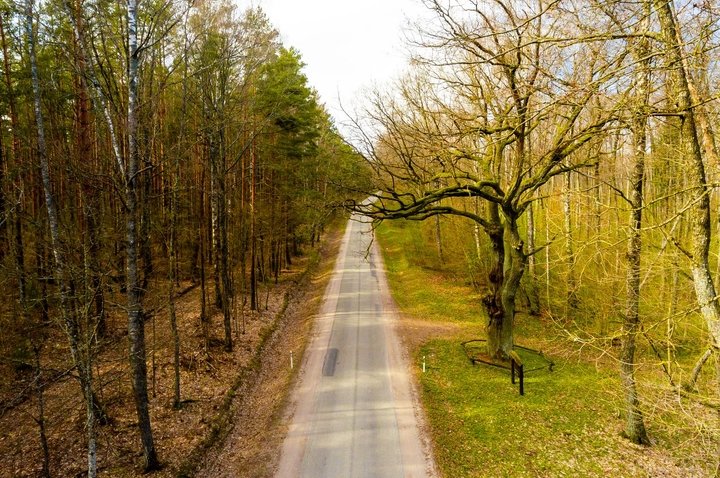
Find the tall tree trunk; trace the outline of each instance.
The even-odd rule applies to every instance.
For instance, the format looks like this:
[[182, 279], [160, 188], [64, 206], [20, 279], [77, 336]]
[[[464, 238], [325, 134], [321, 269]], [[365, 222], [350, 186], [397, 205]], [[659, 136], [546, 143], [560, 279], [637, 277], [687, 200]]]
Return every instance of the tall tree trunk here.
[[[26, 309], [26, 279], [22, 225], [22, 215], [23, 181], [19, 181], [19, 191], [17, 191], [13, 200], [15, 204], [14, 212], [12, 216], [13, 232], [13, 255], [15, 270], [17, 278], [18, 302]], [[6, 159], [6, 164], [12, 163], [13, 167], [17, 167], [20, 141], [18, 119], [14, 90], [12, 82], [10, 60], [4, 27], [4, 19], [0, 14], [0, 41], [2, 42], [4, 79], [10, 113], [10, 124], [12, 132], [10, 155]]]
[[[90, 351], [87, 351], [88, 357], [85, 364], [86, 370], [86, 379], [84, 384], [85, 390], [85, 396], [90, 398], [85, 400], [86, 410], [86, 433], [88, 440], [88, 478], [95, 478], [97, 475], [97, 445], [96, 432], [95, 428], [97, 423], [94, 404], [93, 378], [92, 371], [92, 357]], [[87, 342], [88, 349], [90, 345], [90, 341]]]
[[[653, 4], [657, 10], [664, 39], [668, 47], [670, 59], [669, 63], [675, 66], [674, 72], [678, 91], [676, 98], [679, 111], [683, 113], [682, 133], [690, 153], [689, 162], [688, 178], [693, 205], [690, 211], [690, 220], [692, 237], [691, 258], [691, 271], [698, 304], [708, 330], [711, 347], [717, 349], [720, 345], [720, 306], [709, 262], [709, 251], [712, 230], [710, 220], [710, 188], [707, 183], [705, 160], [710, 164], [719, 164], [712, 132], [705, 113], [705, 106], [695, 86], [690, 70], [689, 63], [683, 50], [683, 44], [678, 22], [671, 1], [653, 0]], [[720, 394], [720, 360], [716, 365], [716, 392]], [[716, 477], [720, 472], [720, 461], [716, 468]]]
[[705, 160], [710, 164], [717, 164], [718, 159], [713, 136], [705, 111], [705, 107], [692, 78], [688, 60], [683, 50], [683, 45], [678, 22], [671, 2], [660, 0], [653, 0], [653, 4], [658, 14], [664, 39], [667, 44], [671, 64], [677, 66], [673, 71], [676, 77], [678, 93], [676, 99], [679, 111], [684, 114], [683, 125], [683, 135], [689, 150], [689, 160], [688, 179], [694, 206], [690, 209], [690, 219], [692, 239], [691, 257], [691, 268], [697, 300], [703, 317], [707, 326], [712, 346], [716, 348], [720, 346], [720, 309], [709, 263], [709, 248], [711, 240], [710, 209], [710, 193], [705, 168]]
[[250, 270], [250, 309], [253, 311], [258, 310], [256, 265], [257, 263], [257, 248], [256, 225], [256, 206], [255, 201], [256, 197], [256, 155], [254, 139], [251, 151], [250, 174], [250, 247], [251, 251]]
[[[45, 224], [43, 220], [41, 220], [39, 229], [40, 231], [39, 240], [35, 247], [36, 269], [36, 277], [48, 277], [51, 273], [48, 267], [48, 258], [46, 250]], [[40, 296], [39, 301], [40, 315], [42, 323], [47, 324], [50, 322], [50, 309], [48, 297], [48, 281], [42, 280], [40, 286]]]
[[199, 244], [200, 280], [201, 296], [201, 307], [200, 318], [202, 329], [204, 345], [205, 350], [209, 352], [210, 326], [210, 318], [207, 311], [207, 295], [206, 272], [206, 256], [205, 199], [205, 192], [204, 169], [201, 175], [199, 231], [198, 230]]
[[38, 418], [35, 420], [38, 426], [39, 436], [43, 457], [41, 473], [41, 478], [50, 478], [50, 453], [46, 430], [45, 405], [42, 371], [40, 359], [40, 349], [37, 344], [33, 344], [35, 363], [35, 393], [37, 398]]
[[505, 312], [503, 306], [502, 295], [505, 267], [505, 247], [503, 227], [499, 216], [498, 205], [494, 203], [487, 203], [489, 221], [492, 226], [486, 231], [490, 240], [493, 259], [493, 265], [489, 274], [490, 292], [483, 297], [483, 302], [489, 317], [488, 324], [486, 328], [488, 354], [492, 357], [499, 359], [506, 359], [512, 350], [512, 337], [506, 337]]
[[140, 51], [138, 46], [137, 35], [138, 21], [137, 0], [128, 0], [127, 8], [129, 61], [128, 70], [128, 103], [127, 116], [128, 158], [125, 181], [126, 211], [127, 268], [127, 299], [129, 348], [132, 385], [144, 459], [144, 467], [146, 471], [158, 469], [159, 463], [154, 444], [149, 409], [144, 322], [142, 310], [140, 285], [138, 276], [139, 242], [137, 222], [139, 217], [138, 200], [138, 166], [139, 162], [137, 110], [138, 98], [138, 71]]
[[[98, 259], [100, 248], [96, 215], [100, 209], [97, 190], [84, 178], [81, 184], [81, 201], [83, 205], [84, 237], [85, 286], [89, 299], [94, 305], [93, 322], [92, 327], [99, 338], [106, 334], [106, 325], [102, 281]], [[80, 169], [91, 173], [92, 156], [90, 108], [90, 104], [85, 76], [87, 70], [84, 49], [80, 43], [83, 38], [82, 30], [83, 26], [81, 14], [77, 14], [77, 20], [74, 24], [76, 29], [74, 37], [74, 51], [77, 70], [80, 74], [74, 80], [74, 86], [76, 93], [76, 116], [77, 120], [75, 154]], [[71, 17], [75, 17], [74, 11]]]
[[[11, 239], [9, 238], [10, 230], [8, 226], [9, 222], [7, 219], [9, 215], [8, 201], [6, 195], [6, 180], [8, 169], [8, 164], [4, 144], [2, 140], [2, 135], [0, 135], [0, 216], [2, 219], [0, 226], [0, 261], [4, 261], [4, 259], [10, 250]], [[0, 128], [4, 129], [2, 119], [0, 119]]]
[[563, 230], [565, 238], [565, 256], [567, 268], [567, 304], [568, 310], [566, 314], [569, 316], [578, 308], [577, 286], [575, 274], [575, 259], [573, 239], [570, 193], [571, 189], [571, 177], [570, 173], [565, 173], [562, 195], [564, 223], [563, 221]]
[[27, 0], [26, 9], [26, 22], [25, 27], [29, 53], [30, 69], [37, 136], [37, 144], [43, 190], [48, 220], [56, 280], [60, 290], [61, 313], [69, 340], [73, 361], [79, 372], [82, 394], [86, 401], [88, 440], [88, 477], [95, 478], [97, 471], [95, 456], [96, 444], [94, 431], [95, 417], [94, 395], [92, 389], [92, 368], [91, 364], [92, 348], [91, 343], [85, 343], [86, 356], [82, 357], [80, 346], [80, 330], [77, 318], [70, 303], [69, 280], [66, 269], [67, 268], [60, 238], [58, 211], [52, 189], [49, 162], [47, 154], [44, 123], [41, 105], [41, 94], [37, 62], [35, 34], [34, 29], [34, 0]]
[[292, 258], [293, 254], [290, 248], [291, 237], [294, 244], [295, 242], [295, 232], [290, 222], [290, 205], [288, 200], [285, 200], [283, 204], [284, 215], [285, 229], [284, 251], [285, 253], [285, 266], [289, 268], [292, 264]]
[[552, 314], [552, 304], [550, 262], [550, 243], [551, 239], [550, 234], [550, 224], [546, 208], [544, 212], [545, 234], [545, 241], [547, 245], [544, 254], [545, 262], [544, 260], [545, 292], [546, 307], [549, 313]]
[[221, 294], [224, 330], [225, 334], [224, 345], [226, 351], [229, 352], [233, 350], [232, 331], [232, 308], [231, 304], [232, 288], [230, 277], [230, 269], [227, 198], [227, 180], [225, 154], [225, 139], [221, 124], [220, 141], [220, 152], [218, 168], [218, 185], [219, 207], [218, 211], [219, 253], [221, 288]]
[[178, 276], [177, 253], [177, 240], [179, 197], [178, 199], [180, 176], [180, 154], [185, 160], [186, 142], [188, 86], [188, 51], [189, 47], [188, 30], [187, 32], [189, 9], [185, 15], [183, 26], [183, 56], [182, 99], [179, 137], [178, 142], [180, 149], [175, 153], [171, 173], [170, 210], [170, 233], [168, 250], [169, 258], [169, 311], [171, 330], [173, 341], [173, 357], [174, 387], [173, 408], [179, 409], [181, 405], [180, 350], [180, 338], [176, 314], [175, 287], [179, 280]]
[[179, 162], [176, 156], [173, 172], [170, 206], [170, 226], [168, 251], [169, 257], [169, 282], [168, 286], [169, 290], [168, 294], [169, 314], [173, 344], [174, 395], [173, 400], [173, 408], [179, 409], [181, 405], [180, 382], [180, 341], [176, 314], [175, 293], [175, 289], [177, 265], [176, 240], [177, 232], [177, 203], [179, 168]]
[[[211, 223], [211, 251], [215, 297], [215, 306], [219, 309], [223, 309], [222, 286], [220, 277], [221, 275], [221, 235], [220, 228], [221, 214], [220, 210], [221, 206], [219, 178], [220, 173], [218, 164], [219, 160], [219, 154], [215, 129], [216, 128], [212, 127], [208, 138], [209, 148], [210, 176], [210, 205], [211, 213], [210, 217]], [[208, 118], [207, 122], [219, 122], [219, 120], [212, 118]]]
[[[641, 229], [642, 231], [643, 193], [646, 143], [647, 107], [649, 96], [649, 46], [646, 39], [641, 39], [636, 50], [636, 56], [638, 61], [637, 88], [637, 100], [632, 127], [634, 136], [634, 163], [630, 179], [630, 201], [629, 228], [630, 234], [627, 247], [626, 304], [622, 330], [621, 374], [626, 404], [626, 420], [624, 434], [631, 441], [637, 444], [649, 445], [649, 442], [640, 405], [635, 375], [635, 359], [636, 339], [639, 329], [640, 282], [642, 242]], [[641, 23], [641, 27], [647, 31], [649, 18], [649, 10], [645, 16], [646, 20]]]
[[524, 251], [524, 245], [519, 233], [517, 221], [517, 217], [506, 212], [505, 214], [504, 235], [504, 246], [505, 256], [502, 293], [501, 296], [503, 308], [503, 336], [509, 345], [511, 351], [513, 344], [513, 333], [516, 303], [516, 299], [520, 284], [526, 268], [527, 257]]
[[209, 147], [211, 174], [211, 210], [212, 232], [213, 266], [213, 274], [215, 285], [215, 293], [216, 305], [223, 314], [223, 322], [225, 335], [224, 340], [225, 351], [232, 351], [231, 309], [230, 298], [229, 260], [227, 219], [227, 206], [224, 135], [223, 130], [224, 126], [222, 118], [214, 118], [211, 120], [217, 123], [210, 131]]

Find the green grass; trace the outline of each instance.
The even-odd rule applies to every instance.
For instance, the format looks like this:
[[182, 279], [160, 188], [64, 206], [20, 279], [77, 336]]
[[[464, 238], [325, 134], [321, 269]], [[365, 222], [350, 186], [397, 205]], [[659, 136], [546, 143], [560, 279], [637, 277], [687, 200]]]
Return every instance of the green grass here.
[[480, 294], [468, 287], [459, 276], [449, 275], [447, 271], [439, 270], [440, 265], [435, 257], [427, 259], [428, 251], [423, 243], [416, 223], [401, 221], [395, 223], [382, 225], [376, 233], [382, 248], [388, 272], [388, 280], [395, 300], [401, 309], [413, 316], [426, 320], [442, 322], [450, 320], [454, 323], [472, 327], [481, 325], [479, 318], [483, 312]]
[[[603, 463], [608, 464], [607, 449], [613, 447], [617, 437], [608, 436], [607, 424], [616, 422], [614, 404], [603, 397], [599, 391], [616, 384], [615, 378], [598, 372], [588, 365], [561, 363], [553, 372], [539, 371], [528, 374], [525, 380], [526, 396], [519, 396], [517, 386], [511, 384], [508, 371], [483, 365], [471, 366], [458, 342], [452, 339], [435, 339], [423, 346], [419, 353], [425, 356], [429, 367], [421, 377], [422, 396], [434, 436], [437, 462], [445, 476], [451, 477], [590, 476], [604, 476]], [[621, 476], [623, 470], [613, 463], [614, 476]]]
[[[547, 357], [556, 363], [554, 371], [543, 370], [529, 373], [525, 381], [525, 396], [519, 396], [517, 386], [510, 383], [509, 371], [484, 365], [471, 365], [461, 345], [462, 340], [482, 338], [486, 319], [478, 293], [463, 280], [457, 269], [462, 267], [458, 260], [448, 259], [444, 266], [432, 257], [434, 248], [419, 224], [400, 221], [382, 224], [377, 234], [384, 256], [393, 295], [404, 316], [436, 326], [439, 333], [411, 352], [418, 364], [425, 356], [427, 373], [418, 373], [422, 400], [428, 420], [437, 463], [444, 477], [632, 477], [655, 476], [653, 471], [682, 461], [679, 449], [674, 453], [658, 446], [649, 450], [629, 444], [620, 436], [622, 399], [617, 368], [613, 362], [577, 358], [580, 354], [564, 353], [568, 360], [558, 356]], [[515, 342], [538, 348], [552, 345], [555, 350], [564, 347], [542, 337], [553, 335], [549, 326], [537, 318], [518, 317]], [[542, 361], [524, 351], [520, 352], [530, 369]], [[698, 476], [692, 473], [669, 476]]]

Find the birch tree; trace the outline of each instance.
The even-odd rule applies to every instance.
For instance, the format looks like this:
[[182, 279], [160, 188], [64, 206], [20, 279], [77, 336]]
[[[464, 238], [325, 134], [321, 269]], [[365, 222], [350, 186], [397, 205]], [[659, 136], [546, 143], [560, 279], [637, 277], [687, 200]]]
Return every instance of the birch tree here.
[[141, 50], [138, 40], [138, 9], [137, 0], [129, 0], [127, 6], [127, 20], [128, 70], [127, 92], [128, 96], [126, 128], [128, 137], [127, 164], [125, 169], [124, 186], [126, 214], [125, 220], [127, 248], [126, 257], [128, 331], [131, 379], [140, 435], [143, 449], [144, 467], [146, 471], [158, 469], [160, 465], [155, 448], [149, 409], [145, 335], [138, 265], [139, 253], [139, 241], [138, 224], [140, 208], [138, 202], [139, 183], [138, 172], [139, 161], [138, 140], [138, 79]]
[[78, 370], [82, 391], [86, 406], [86, 419], [88, 450], [88, 476], [94, 478], [97, 473], [97, 448], [95, 427], [96, 423], [92, 367], [92, 341], [86, 333], [83, 341], [79, 324], [71, 303], [69, 277], [67, 269], [67, 259], [64, 254], [62, 241], [60, 235], [60, 222], [52, 184], [45, 132], [45, 126], [41, 100], [41, 91], [37, 61], [34, 21], [34, 0], [27, 0], [25, 9], [26, 21], [25, 25], [30, 67], [30, 73], [33, 95], [33, 101], [37, 138], [37, 147], [40, 165], [42, 184], [50, 231], [51, 245], [56, 279], [58, 283], [60, 295], [60, 307], [66, 334], [68, 335], [73, 363]]
[[678, 113], [682, 114], [682, 132], [687, 150], [688, 176], [690, 182], [692, 206], [690, 210], [690, 220], [692, 231], [692, 245], [690, 253], [691, 270], [695, 291], [702, 316], [707, 327], [712, 348], [717, 349], [720, 345], [720, 307], [709, 261], [709, 250], [711, 241], [710, 204], [710, 187], [707, 180], [706, 164], [718, 164], [718, 157], [713, 132], [705, 108], [705, 103], [690, 72], [689, 62], [685, 50], [679, 23], [671, 2], [653, 0], [653, 6], [658, 16], [663, 40], [666, 46], [666, 54], [674, 68], [672, 72], [676, 86], [676, 101]]

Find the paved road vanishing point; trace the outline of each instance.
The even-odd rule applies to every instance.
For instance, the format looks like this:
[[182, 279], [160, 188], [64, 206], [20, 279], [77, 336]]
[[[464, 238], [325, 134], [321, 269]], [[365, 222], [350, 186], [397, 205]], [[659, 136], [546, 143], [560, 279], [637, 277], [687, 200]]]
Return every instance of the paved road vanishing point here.
[[349, 222], [331, 280], [326, 291], [323, 307], [317, 320], [291, 404], [293, 415], [283, 447], [277, 478], [409, 477], [418, 478], [431, 476], [433, 468], [430, 456], [424, 451], [416, 418], [416, 410], [407, 369], [394, 328], [396, 319], [378, 249], [372, 241], [371, 227], [359, 216], [353, 216]]

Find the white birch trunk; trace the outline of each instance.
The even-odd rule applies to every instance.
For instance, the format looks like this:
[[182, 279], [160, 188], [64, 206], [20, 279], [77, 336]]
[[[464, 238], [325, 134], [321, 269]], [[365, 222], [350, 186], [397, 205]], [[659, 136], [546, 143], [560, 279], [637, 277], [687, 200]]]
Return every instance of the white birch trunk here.
[[50, 231], [52, 253], [54, 260], [56, 279], [60, 288], [61, 308], [65, 330], [68, 335], [72, 357], [80, 378], [82, 393], [86, 403], [86, 420], [88, 444], [88, 477], [95, 478], [97, 472], [95, 423], [95, 411], [92, 386], [92, 376], [91, 347], [90, 340], [86, 341], [86, 354], [84, 358], [80, 351], [80, 331], [77, 318], [72, 314], [68, 289], [65, 259], [63, 255], [59, 229], [59, 218], [54, 196], [52, 190], [51, 177], [46, 144], [44, 121], [41, 104], [41, 92], [37, 62], [36, 45], [34, 29], [34, 0], [27, 0], [26, 7], [26, 36], [28, 45], [34, 110], [37, 134], [37, 144], [44, 196]]
[[150, 471], [160, 468], [155, 449], [151, 426], [147, 385], [147, 370], [144, 323], [141, 300], [141, 293], [138, 274], [139, 247], [138, 240], [138, 166], [139, 162], [137, 121], [139, 52], [137, 34], [137, 23], [138, 19], [137, 0], [128, 0], [127, 12], [128, 30], [128, 104], [127, 115], [128, 157], [125, 180], [126, 210], [127, 267], [127, 293], [128, 333], [130, 353], [131, 379], [143, 451], [145, 471]]
[[682, 48], [682, 41], [678, 22], [671, 3], [660, 0], [652, 0], [658, 14], [664, 38], [667, 45], [671, 63], [678, 66], [674, 71], [677, 78], [677, 102], [680, 112], [684, 114], [683, 131], [689, 150], [689, 159], [688, 180], [692, 188], [690, 193], [695, 199], [691, 214], [692, 255], [691, 268], [697, 300], [710, 335], [711, 345], [716, 348], [720, 346], [720, 309], [709, 263], [709, 249], [711, 238], [709, 189], [704, 163], [717, 164], [717, 154], [711, 128], [696, 86], [691, 76], [687, 58]]

